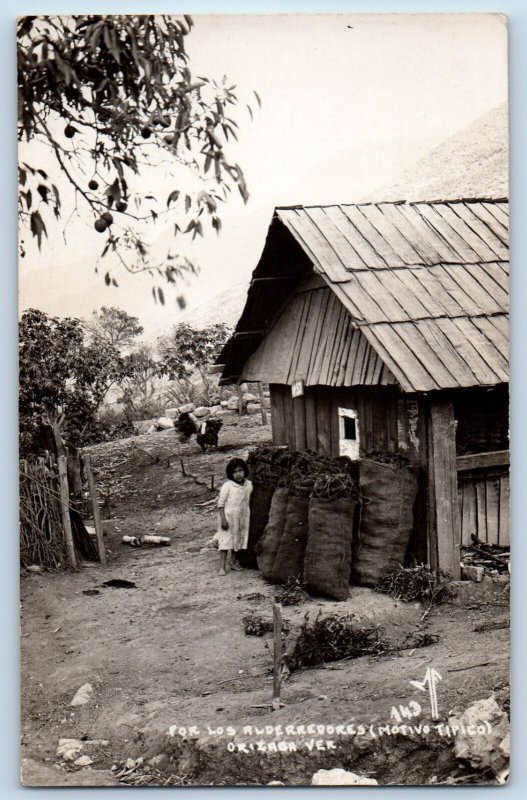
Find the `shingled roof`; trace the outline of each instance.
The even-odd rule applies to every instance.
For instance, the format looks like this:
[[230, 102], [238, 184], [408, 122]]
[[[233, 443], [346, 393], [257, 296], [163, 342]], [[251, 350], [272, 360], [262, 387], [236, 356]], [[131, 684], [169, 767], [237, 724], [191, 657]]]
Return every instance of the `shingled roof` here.
[[[367, 385], [396, 382], [406, 393], [501, 383], [508, 380], [508, 209], [506, 200], [458, 200], [449, 202], [390, 203], [312, 207], [277, 208], [260, 262], [255, 270], [247, 304], [234, 335], [221, 355], [224, 383], [233, 376], [289, 383], [301, 379], [308, 385]], [[331, 364], [321, 365], [308, 350], [321, 350], [321, 336]], [[338, 309], [328, 315], [328, 300], [322, 296], [326, 286], [338, 301]], [[301, 332], [291, 341], [294, 324], [291, 308], [300, 313]], [[297, 248], [294, 259], [283, 252], [288, 233]], [[305, 285], [313, 271], [320, 276], [321, 284]], [[359, 349], [364, 359], [365, 346], [374, 353], [359, 363]], [[321, 320], [321, 308], [325, 309], [326, 327]], [[327, 338], [340, 339], [328, 347]]]

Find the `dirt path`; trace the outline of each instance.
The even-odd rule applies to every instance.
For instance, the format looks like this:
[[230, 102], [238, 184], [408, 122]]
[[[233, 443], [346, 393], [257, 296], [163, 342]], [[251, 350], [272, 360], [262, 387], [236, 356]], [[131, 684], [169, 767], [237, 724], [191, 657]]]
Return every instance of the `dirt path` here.
[[[381, 782], [422, 782], [451, 773], [454, 759], [449, 741], [438, 736], [341, 739], [336, 749], [309, 751], [303, 744], [297, 753], [228, 753], [226, 739], [212, 733], [219, 726], [236, 728], [238, 741], [254, 741], [242, 729], [248, 725], [389, 723], [392, 706], [418, 700], [422, 705], [421, 721], [431, 718], [429, 706], [408, 682], [422, 678], [430, 665], [444, 677], [438, 691], [441, 719], [496, 691], [503, 701], [508, 683], [508, 629], [475, 632], [476, 625], [508, 614], [507, 585], [499, 583], [466, 586], [455, 601], [436, 610], [423, 622], [423, 609], [416, 604], [405, 605], [366, 589], [355, 587], [345, 604], [319, 599], [284, 609], [284, 616], [294, 627], [306, 612], [350, 612], [369, 623], [383, 625], [390, 639], [401, 641], [409, 631], [426, 630], [439, 636], [438, 644], [373, 659], [364, 658], [292, 674], [283, 687], [284, 708], [270, 712], [272, 658], [269, 639], [244, 636], [243, 617], [252, 611], [270, 619], [275, 588], [265, 583], [257, 571], [230, 572], [224, 579], [216, 575], [217, 552], [202, 548], [215, 530], [214, 492], [210, 492], [210, 476], [220, 486], [227, 459], [269, 439], [269, 431], [254, 419], [232, 420], [222, 429], [221, 452], [203, 456], [193, 444], [177, 445], [171, 432], [98, 446], [91, 451], [99, 477], [112, 484], [112, 518], [104, 521], [110, 561], [106, 568], [90, 565], [70, 574], [27, 574], [22, 581], [22, 649], [23, 751], [26, 780], [33, 784], [58, 782], [77, 786], [92, 775], [92, 782], [112, 783], [111, 766], [128, 758], [150, 758], [162, 753], [172, 757], [159, 774], [190, 783], [263, 783], [275, 779], [294, 784], [307, 783], [317, 767], [360, 765]], [[58, 738], [109, 740], [92, 754], [94, 766], [89, 772], [56, 765]], [[146, 532], [166, 533], [172, 540], [171, 548], [133, 549], [120, 544], [121, 534], [140, 535]], [[89, 681], [95, 690], [89, 703], [74, 709], [68, 705], [78, 688]], [[195, 738], [166, 737], [167, 730], [172, 726], [198, 728]], [[135, 582], [135, 588], [118, 589], [101, 586], [112, 577]], [[180, 455], [185, 469], [204, 483], [181, 475]]]

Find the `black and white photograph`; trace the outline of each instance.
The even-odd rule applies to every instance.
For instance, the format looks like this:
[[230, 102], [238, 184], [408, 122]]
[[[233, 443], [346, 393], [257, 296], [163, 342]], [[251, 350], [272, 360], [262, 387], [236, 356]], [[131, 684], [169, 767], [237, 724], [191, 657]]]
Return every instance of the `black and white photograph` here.
[[17, 19], [18, 151], [21, 783], [33, 787], [125, 787], [496, 786], [508, 783], [510, 755], [509, 248], [509, 129], [506, 15], [495, 13], [219, 14], [32, 15]]

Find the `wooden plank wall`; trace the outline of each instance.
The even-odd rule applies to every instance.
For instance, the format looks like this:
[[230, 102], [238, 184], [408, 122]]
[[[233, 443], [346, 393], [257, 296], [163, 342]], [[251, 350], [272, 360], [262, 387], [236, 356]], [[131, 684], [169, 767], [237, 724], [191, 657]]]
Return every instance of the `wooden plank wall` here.
[[[458, 459], [458, 497], [462, 544], [470, 544], [472, 534], [484, 542], [509, 547], [510, 541], [509, 475], [507, 460], [503, 458], [508, 449], [509, 409], [508, 385], [504, 384], [488, 389], [477, 387], [456, 392], [452, 396], [457, 424], [457, 454], [464, 457]], [[472, 463], [467, 463], [471, 457]]]
[[459, 513], [461, 525], [461, 544], [470, 544], [472, 535], [477, 536], [481, 541], [506, 547], [510, 546], [509, 473], [507, 468], [458, 473], [458, 491]]
[[358, 413], [360, 446], [361, 454], [373, 449], [379, 449], [398, 452], [398, 434], [399, 392], [393, 387], [372, 388], [368, 387], [340, 388], [318, 386], [306, 388], [304, 394], [296, 398], [292, 398], [290, 385], [270, 384], [273, 438], [275, 445], [286, 445], [299, 450], [310, 449], [324, 454], [339, 455], [339, 430], [338, 407], [353, 408]]

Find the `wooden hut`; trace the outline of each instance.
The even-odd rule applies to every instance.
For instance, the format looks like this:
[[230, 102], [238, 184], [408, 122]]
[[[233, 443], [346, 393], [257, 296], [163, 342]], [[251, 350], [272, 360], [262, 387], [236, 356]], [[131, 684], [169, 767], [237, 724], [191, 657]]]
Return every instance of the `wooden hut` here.
[[407, 454], [420, 472], [420, 490], [415, 509], [414, 555], [459, 575], [460, 547], [474, 534], [484, 542], [509, 544], [508, 449], [508, 201], [467, 199], [444, 202], [389, 203], [276, 208], [259, 263], [253, 274], [245, 307], [234, 332], [217, 361], [222, 365], [222, 382], [263, 381], [270, 383], [273, 443], [358, 458], [375, 449]]

